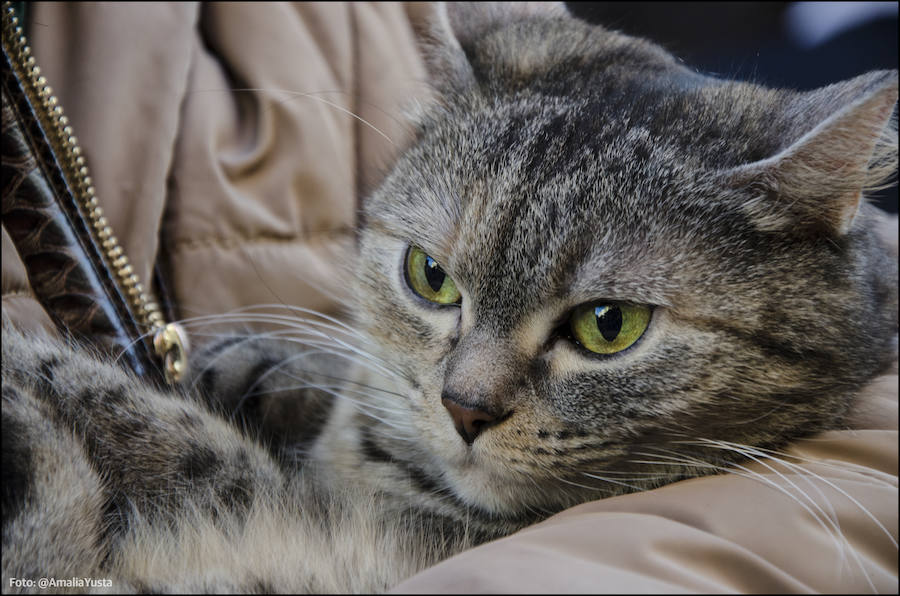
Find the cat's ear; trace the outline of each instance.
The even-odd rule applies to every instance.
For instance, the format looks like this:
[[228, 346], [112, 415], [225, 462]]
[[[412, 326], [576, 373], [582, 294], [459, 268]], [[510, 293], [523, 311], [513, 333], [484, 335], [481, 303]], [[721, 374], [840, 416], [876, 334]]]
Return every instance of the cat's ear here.
[[568, 15], [564, 2], [441, 2], [441, 6], [446, 16], [445, 25], [449, 27], [448, 32], [464, 50], [475, 41], [497, 28], [516, 21], [537, 18], [554, 18]]
[[514, 22], [531, 19], [564, 17], [569, 14], [563, 2], [437, 2], [428, 4], [429, 15], [423, 19], [425, 25], [418, 27], [418, 35], [424, 42], [423, 52], [432, 83], [439, 89], [459, 89], [472, 83], [475, 79], [471, 61], [472, 48], [477, 41], [497, 29]]
[[897, 71], [879, 71], [860, 76], [847, 81], [798, 95], [787, 107], [794, 129], [787, 132], [788, 139], [796, 139], [772, 157], [736, 168], [727, 173], [727, 182], [733, 186], [751, 187], [760, 192], [743, 206], [762, 230], [820, 230], [838, 236], [847, 233], [859, 208], [863, 192], [883, 188], [897, 169], [897, 129], [892, 116], [898, 95]]

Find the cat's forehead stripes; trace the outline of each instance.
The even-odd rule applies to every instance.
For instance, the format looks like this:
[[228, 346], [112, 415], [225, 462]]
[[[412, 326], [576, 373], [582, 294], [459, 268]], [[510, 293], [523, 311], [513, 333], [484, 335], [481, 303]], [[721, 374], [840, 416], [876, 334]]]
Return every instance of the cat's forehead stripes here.
[[[639, 128], [616, 142], [592, 135], [581, 118], [580, 106], [569, 106], [573, 115], [556, 105], [553, 110], [543, 110], [525, 117], [524, 111], [485, 108], [485, 113], [471, 117], [478, 125], [462, 124], [453, 139], [438, 138], [453, 145], [446, 153], [478, 156], [463, 167], [451, 164], [420, 164], [434, 168], [418, 201], [408, 204], [409, 211], [423, 211], [411, 233], [420, 235], [423, 244], [471, 298], [502, 317], [509, 316], [516, 305], [523, 308], [545, 303], [550, 296], [563, 296], [575, 290], [579, 300], [603, 297], [637, 300], [653, 297], [664, 303], [661, 291], [647, 290], [647, 244], [652, 241], [654, 221], [647, 218], [647, 205], [657, 200], [657, 190], [647, 176], [630, 175], [631, 166], [621, 164], [622, 155], [649, 152], [647, 131]], [[430, 207], [457, 200], [457, 208], [428, 212]], [[442, 201], [435, 198], [435, 180], [440, 180], [446, 195]], [[674, 167], [662, 172], [667, 179], [675, 180]], [[567, 130], [560, 139], [547, 138]], [[497, 139], [485, 138], [495, 130]], [[585, 281], [583, 271], [592, 275]], [[428, 155], [441, 155], [436, 149]]]
[[[678, 75], [655, 84], [626, 80], [620, 83], [631, 92], [602, 87], [585, 92], [585, 97], [558, 97], [529, 92], [499, 99], [476, 96], [463, 98], [431, 126], [395, 174], [390, 204], [373, 199], [373, 218], [386, 222], [393, 234], [425, 248], [484, 311], [499, 322], [545, 302], [551, 297], [568, 296], [573, 302], [606, 297], [667, 306], [684, 279], [673, 278], [673, 272], [692, 270], [691, 251], [702, 237], [715, 238], [718, 222], [739, 216], [718, 199], [722, 187], [715, 177], [717, 170], [761, 150], [747, 139], [745, 120], [756, 120], [760, 106], [747, 107], [746, 90], [716, 82], [700, 88], [700, 76], [680, 74], [688, 83], [678, 84]], [[762, 104], [772, 104], [778, 96], [764, 92]]]

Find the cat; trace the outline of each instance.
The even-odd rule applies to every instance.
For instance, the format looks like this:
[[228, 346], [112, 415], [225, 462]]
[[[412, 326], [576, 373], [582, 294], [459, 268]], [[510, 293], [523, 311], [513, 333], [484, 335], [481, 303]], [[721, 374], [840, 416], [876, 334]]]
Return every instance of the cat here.
[[[896, 349], [898, 263], [872, 231], [875, 214], [862, 193], [883, 185], [896, 169], [897, 72], [875, 72], [807, 93], [773, 89], [700, 75], [654, 44], [572, 19], [561, 5], [471, 3], [442, 8], [430, 34], [434, 96], [415, 116], [416, 137], [363, 207], [358, 232], [349, 323], [319, 319], [285, 321], [300, 347], [276, 333], [229, 337], [207, 344], [195, 356], [194, 376], [172, 392], [149, 387], [84, 348], [18, 333], [3, 321], [3, 590], [11, 577], [111, 577], [117, 591], [379, 591], [469, 546], [516, 531], [575, 504], [723, 470], [741, 457], [740, 450], [722, 450], [715, 441], [769, 448], [840, 425], [858, 390], [891, 362]], [[678, 458], [635, 462], [637, 452], [678, 453]], [[330, 354], [310, 356], [310, 345]]]

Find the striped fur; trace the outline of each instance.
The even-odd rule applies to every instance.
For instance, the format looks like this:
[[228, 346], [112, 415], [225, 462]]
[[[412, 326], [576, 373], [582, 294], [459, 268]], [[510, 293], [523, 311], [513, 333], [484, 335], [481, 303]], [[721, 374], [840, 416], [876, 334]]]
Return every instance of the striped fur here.
[[[857, 390], [888, 364], [896, 349], [897, 303], [896, 259], [874, 234], [874, 211], [860, 197], [896, 171], [896, 72], [872, 73], [810, 94], [713, 79], [691, 71], [658, 46], [578, 22], [556, 8], [452, 6], [431, 31], [435, 95], [417, 116], [417, 137], [378, 190], [364, 202], [347, 324], [312, 318], [281, 319], [285, 332], [220, 338], [195, 355], [195, 375], [176, 393], [151, 388], [86, 352], [45, 339], [22, 337], [3, 322], [3, 578], [38, 576], [112, 576], [117, 591], [377, 591], [461, 549], [519, 529], [578, 502], [652, 487], [722, 468], [736, 455], [696, 443], [702, 440], [771, 447], [841, 424]], [[566, 317], [579, 305], [600, 298], [651, 305], [651, 324], [636, 345], [608, 358], [587, 353], [566, 334]], [[403, 260], [409, 246], [420, 247], [440, 264], [462, 292], [461, 304], [436, 308], [415, 295], [405, 280]], [[449, 393], [473, 403], [499, 404], [505, 415], [470, 443], [462, 439], [440, 400]], [[641, 463], [638, 454], [653, 451], [677, 454], [671, 465]]]

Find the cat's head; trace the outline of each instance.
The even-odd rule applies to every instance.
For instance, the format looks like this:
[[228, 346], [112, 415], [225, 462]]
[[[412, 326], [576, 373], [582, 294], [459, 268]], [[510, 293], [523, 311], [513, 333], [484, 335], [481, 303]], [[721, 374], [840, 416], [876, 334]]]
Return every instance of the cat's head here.
[[417, 460], [467, 503], [497, 512], [561, 506], [707, 472], [736, 455], [719, 442], [771, 446], [838, 424], [854, 392], [892, 357], [897, 319], [896, 261], [872, 233], [872, 211], [860, 194], [882, 183], [896, 168], [896, 129], [890, 118], [897, 98], [897, 72], [877, 72], [804, 94], [703, 77], [651, 43], [584, 24], [559, 6], [471, 4], [443, 10], [432, 31], [431, 69], [435, 76], [435, 99], [419, 119], [417, 139], [365, 206], [359, 240], [356, 324], [379, 345], [374, 354], [404, 380], [371, 422], [381, 437], [396, 438], [393, 456]]

